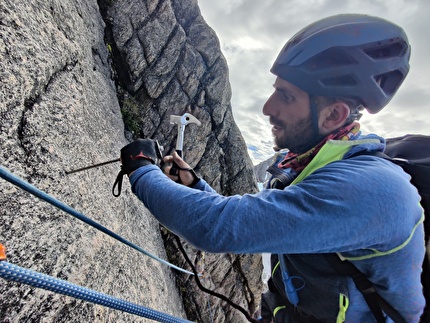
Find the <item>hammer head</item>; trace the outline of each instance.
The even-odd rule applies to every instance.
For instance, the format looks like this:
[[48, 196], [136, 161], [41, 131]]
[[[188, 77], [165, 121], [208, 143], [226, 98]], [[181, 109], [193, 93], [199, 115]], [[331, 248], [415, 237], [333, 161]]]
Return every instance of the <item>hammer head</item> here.
[[183, 126], [185, 126], [189, 124], [197, 124], [199, 127], [201, 124], [201, 122], [196, 118], [192, 115], [188, 113], [186, 113], [181, 116], [177, 115], [171, 115], [170, 118], [170, 122], [171, 124], [175, 124]]

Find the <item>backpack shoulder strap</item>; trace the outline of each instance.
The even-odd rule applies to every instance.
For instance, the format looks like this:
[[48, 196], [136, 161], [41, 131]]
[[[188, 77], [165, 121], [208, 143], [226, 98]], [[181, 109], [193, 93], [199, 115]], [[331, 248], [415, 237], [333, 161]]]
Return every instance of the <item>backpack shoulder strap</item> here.
[[397, 310], [388, 303], [384, 298], [379, 295], [373, 285], [363, 273], [349, 261], [345, 260], [341, 260], [337, 254], [327, 254], [326, 259], [338, 273], [352, 278], [357, 288], [362, 294], [372, 313], [378, 323], [385, 323], [386, 321], [383, 312], [392, 319], [395, 323], [407, 323]]
[[[387, 314], [394, 322], [406, 322], [399, 312], [387, 302], [384, 298], [379, 295], [373, 285], [363, 273], [349, 261], [341, 260], [337, 254], [328, 254], [326, 258], [333, 268], [339, 273], [348, 276], [352, 278], [357, 288], [363, 295], [371, 311], [378, 323], [381, 322], [386, 322], [383, 312]], [[401, 165], [409, 162], [405, 159], [395, 159], [380, 151], [372, 151], [362, 150], [348, 157], [348, 159], [358, 156], [365, 155], [370, 155], [379, 157]]]
[[[363, 151], [359, 151], [347, 157], [347, 159], [353, 158], [359, 156], [365, 155], [376, 156], [384, 159], [389, 160], [393, 162], [397, 162], [397, 160], [396, 160], [384, 153], [380, 151], [375, 151], [361, 150]], [[398, 162], [407, 162], [407, 160], [403, 160], [399, 159]]]

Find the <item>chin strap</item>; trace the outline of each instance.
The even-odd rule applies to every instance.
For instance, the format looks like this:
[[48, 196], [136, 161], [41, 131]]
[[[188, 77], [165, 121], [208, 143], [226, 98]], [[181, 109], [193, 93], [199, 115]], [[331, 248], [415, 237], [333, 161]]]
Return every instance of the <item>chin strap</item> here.
[[316, 97], [312, 95], [310, 95], [309, 98], [310, 103], [311, 123], [313, 134], [315, 138], [320, 136], [319, 135], [318, 115], [318, 108], [316, 102]]

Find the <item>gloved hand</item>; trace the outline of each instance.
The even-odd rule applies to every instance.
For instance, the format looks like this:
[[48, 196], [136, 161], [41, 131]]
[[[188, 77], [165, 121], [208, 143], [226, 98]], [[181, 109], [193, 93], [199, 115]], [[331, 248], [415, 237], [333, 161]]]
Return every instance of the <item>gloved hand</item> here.
[[125, 174], [130, 175], [134, 171], [140, 167], [145, 166], [151, 164], [158, 164], [162, 157], [161, 154], [161, 148], [156, 140], [148, 139], [138, 139], [133, 142], [127, 145], [121, 149], [121, 157], [122, 169]]
[[[163, 161], [168, 165], [163, 168], [164, 173], [171, 179], [176, 182], [190, 187], [194, 187], [200, 179], [194, 171], [177, 153], [178, 152], [173, 152], [173, 155], [165, 156]], [[175, 163], [177, 167], [177, 172], [174, 174], [171, 173], [172, 163]]]
[[[132, 172], [141, 167], [146, 165], [153, 164], [158, 165], [162, 158], [161, 152], [161, 148], [156, 140], [148, 139], [137, 139], [137, 140], [127, 145], [121, 149], [120, 159], [122, 164], [121, 169], [117, 177], [112, 189], [112, 194], [116, 197], [120, 196], [121, 192], [123, 176], [126, 174], [130, 176]], [[118, 191], [119, 192], [115, 193], [115, 189], [118, 185]]]

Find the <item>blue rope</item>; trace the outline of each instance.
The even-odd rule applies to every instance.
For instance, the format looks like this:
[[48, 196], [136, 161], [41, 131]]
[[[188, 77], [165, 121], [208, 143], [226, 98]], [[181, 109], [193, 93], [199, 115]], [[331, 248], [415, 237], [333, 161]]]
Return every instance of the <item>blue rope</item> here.
[[170, 263], [146, 251], [140, 247], [130, 242], [119, 235], [80, 213], [69, 206], [57, 200], [46, 193], [38, 189], [34, 186], [23, 180], [12, 173], [2, 166], [0, 166], [0, 177], [21, 188], [28, 192], [75, 217], [101, 231], [117, 240], [146, 255], [170, 267], [182, 272], [192, 275], [195, 275], [191, 272]]
[[174, 323], [191, 323], [191, 321], [174, 317], [168, 314], [161, 312], [119, 299], [75, 284], [34, 271], [17, 266], [4, 261], [0, 261], [0, 277], [6, 280], [21, 283], [51, 291], [104, 306], [154, 320], [159, 322]]

